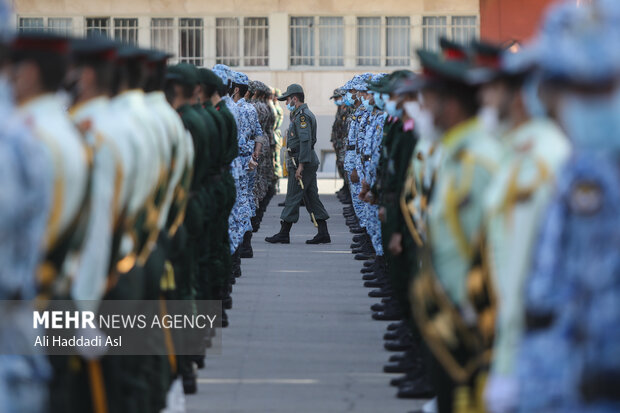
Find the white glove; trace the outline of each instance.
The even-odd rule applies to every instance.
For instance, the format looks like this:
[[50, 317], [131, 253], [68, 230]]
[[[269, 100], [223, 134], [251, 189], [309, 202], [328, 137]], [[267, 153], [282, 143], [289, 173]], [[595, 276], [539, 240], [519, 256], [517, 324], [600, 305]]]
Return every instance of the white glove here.
[[509, 413], [517, 411], [518, 401], [518, 384], [515, 378], [506, 376], [496, 375], [490, 375], [487, 381], [484, 395], [487, 411], [490, 413]]

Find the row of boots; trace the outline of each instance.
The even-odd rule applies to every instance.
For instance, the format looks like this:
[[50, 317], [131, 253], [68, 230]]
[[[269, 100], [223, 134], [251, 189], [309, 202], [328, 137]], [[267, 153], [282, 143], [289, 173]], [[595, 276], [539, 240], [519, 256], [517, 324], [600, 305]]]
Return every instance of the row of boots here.
[[381, 300], [371, 306], [372, 319], [382, 321], [391, 321], [384, 335], [384, 349], [393, 353], [383, 369], [386, 374], [400, 374], [390, 380], [390, 384], [398, 389], [396, 394], [397, 398], [412, 399], [431, 399], [434, 395], [434, 391], [427, 373], [423, 355], [424, 349], [420, 338], [415, 329], [407, 319], [398, 303], [388, 275], [388, 265], [383, 255], [376, 255], [370, 237], [365, 228], [361, 226], [352, 205], [350, 192], [346, 186], [335, 194], [344, 205], [343, 212], [348, 228], [353, 235], [353, 241], [350, 246], [355, 260], [362, 261], [361, 276], [365, 287], [372, 289], [367, 296]]

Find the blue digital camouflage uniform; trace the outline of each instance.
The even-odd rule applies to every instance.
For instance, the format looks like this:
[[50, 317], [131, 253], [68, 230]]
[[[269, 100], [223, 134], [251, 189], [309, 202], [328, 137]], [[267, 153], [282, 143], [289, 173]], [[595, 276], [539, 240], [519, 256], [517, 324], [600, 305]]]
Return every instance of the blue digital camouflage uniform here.
[[364, 209], [363, 202], [358, 199], [358, 196], [361, 191], [361, 182], [355, 183], [350, 181], [350, 177], [353, 169], [356, 169], [357, 158], [359, 157], [357, 151], [357, 138], [360, 132], [364, 130], [369, 112], [361, 106], [354, 111], [355, 112], [351, 115], [351, 119], [347, 141], [347, 151], [345, 156], [344, 168], [351, 184], [349, 185], [355, 213], [359, 220], [361, 226], [364, 226]]
[[[229, 232], [231, 255], [235, 252], [241, 243], [243, 235], [245, 232], [246, 224], [243, 217], [248, 212], [242, 207], [245, 201], [243, 194], [247, 192], [241, 184], [245, 182], [246, 168], [243, 163], [241, 154], [245, 149], [246, 142], [242, 141], [240, 130], [240, 124], [239, 107], [230, 96], [223, 96], [222, 99], [225, 102], [226, 106], [233, 115], [236, 121], [238, 133], [237, 140], [239, 148], [239, 155], [231, 162], [230, 169], [235, 183], [236, 195], [235, 202], [229, 217]], [[213, 71], [227, 86], [234, 76], [232, 72], [226, 65], [218, 64], [213, 67]]]
[[[255, 145], [257, 141], [262, 142], [263, 131], [258, 118], [258, 114], [255, 107], [243, 98], [237, 102], [240, 114], [240, 127], [239, 134], [241, 135], [245, 134], [245, 145], [244, 154], [247, 154], [247, 164], [251, 158]], [[248, 195], [248, 200], [252, 213], [251, 217], [255, 215], [257, 203], [254, 198], [254, 186], [256, 182], [256, 178], [257, 170], [252, 170], [249, 174], [250, 179], [248, 185], [249, 190]], [[251, 230], [251, 223], [249, 230]]]
[[[383, 127], [387, 114], [376, 109], [369, 117], [368, 123], [362, 147], [360, 151], [362, 163], [362, 170], [361, 179], [365, 180], [372, 188], [376, 179], [376, 173], [379, 161], [381, 150], [381, 144], [383, 137]], [[381, 226], [378, 214], [379, 208], [379, 204], [374, 204], [366, 203], [366, 227], [377, 255], [383, 256], [383, 248], [381, 234]]]
[[[47, 222], [52, 193], [52, 176], [51, 159], [44, 146], [36, 140], [22, 123], [16, 120], [13, 106], [10, 100], [10, 89], [5, 80], [0, 77], [0, 122], [3, 126], [0, 132], [0, 223], [0, 300], [9, 300], [19, 298], [29, 300], [35, 297], [35, 269], [41, 258], [40, 253]], [[36, 413], [45, 410], [47, 388], [46, 382], [52, 373], [45, 356], [25, 356], [9, 355], [12, 348], [32, 345], [31, 331], [26, 325], [11, 327], [4, 323], [0, 330], [0, 347], [6, 352], [0, 356], [0, 412]], [[6, 312], [1, 317], [10, 317]]]
[[560, 111], [559, 117], [574, 147], [573, 155], [559, 174], [556, 194], [544, 220], [535, 249], [534, 263], [525, 291], [526, 332], [521, 343], [518, 367], [521, 412], [620, 412], [620, 269], [620, 198], [618, 158], [620, 151], [619, 123], [620, 91], [616, 86], [604, 94], [600, 93], [601, 86], [607, 91], [610, 80], [617, 79], [620, 72], [620, 60], [616, 46], [619, 38], [620, 3], [611, 1], [597, 1], [591, 6], [600, 9], [598, 13], [590, 13], [565, 3], [556, 10], [557, 15], [547, 19], [540, 44], [539, 64], [544, 73], [579, 85], [582, 91], [600, 91], [592, 94], [566, 93], [564, 105], [581, 105], [579, 110], [568, 116]]

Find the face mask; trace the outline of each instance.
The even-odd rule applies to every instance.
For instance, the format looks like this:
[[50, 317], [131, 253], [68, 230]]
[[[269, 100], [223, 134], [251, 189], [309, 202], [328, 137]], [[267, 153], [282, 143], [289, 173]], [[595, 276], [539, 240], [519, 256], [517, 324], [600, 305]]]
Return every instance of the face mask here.
[[362, 98], [362, 104], [366, 110], [371, 111], [373, 110], [373, 105], [370, 104], [370, 101], [371, 100]]
[[435, 126], [433, 118], [431, 114], [428, 110], [421, 109], [416, 120], [417, 122], [416, 128], [419, 134], [421, 139], [433, 142], [438, 140], [441, 135]]
[[380, 93], [381, 99], [383, 102], [387, 102], [390, 98], [390, 95], [385, 93], [382, 93], [381, 95]]
[[397, 104], [395, 101], [389, 100], [385, 103], [385, 109], [389, 116], [397, 118], [401, 118], [402, 116], [402, 109], [397, 109]]
[[293, 102], [292, 101], [288, 104], [286, 104], [287, 109], [291, 112], [293, 112], [296, 108]]
[[559, 119], [568, 136], [578, 148], [595, 149], [620, 149], [620, 139], [618, 139], [618, 132], [620, 128], [620, 94], [617, 90], [612, 96], [604, 96], [584, 97], [576, 95], [568, 95], [564, 98], [559, 113]]
[[337, 106], [341, 106], [343, 103], [344, 102], [340, 99], [336, 100], [334, 100], [335, 105]]
[[480, 121], [483, 129], [493, 137], [500, 137], [504, 135], [509, 128], [508, 124], [500, 120], [498, 108], [485, 106], [479, 111], [478, 118]]
[[347, 92], [345, 96], [344, 101], [345, 105], [349, 106], [353, 106], [355, 103], [355, 101], [351, 92]]
[[385, 106], [385, 103], [381, 96], [381, 94], [377, 92], [374, 92], [373, 94], [375, 102], [375, 107], [376, 105], [378, 109], [383, 110], [384, 110]]
[[414, 101], [408, 101], [403, 104], [403, 106], [404, 110], [408, 117], [412, 118], [416, 122], [419, 117], [420, 113], [420, 107], [418, 102]]

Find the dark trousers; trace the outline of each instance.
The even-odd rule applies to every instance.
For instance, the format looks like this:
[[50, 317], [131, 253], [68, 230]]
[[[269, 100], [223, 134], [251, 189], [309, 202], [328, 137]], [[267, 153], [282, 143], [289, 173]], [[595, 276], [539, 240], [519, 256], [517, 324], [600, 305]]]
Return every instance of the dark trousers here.
[[287, 164], [287, 168], [289, 172], [288, 177], [287, 193], [285, 202], [285, 206], [281, 214], [281, 220], [291, 223], [296, 223], [299, 218], [299, 209], [305, 193], [306, 199], [306, 208], [309, 214], [314, 213], [316, 220], [328, 220], [329, 216], [318, 196], [317, 175], [318, 165], [306, 164], [302, 174], [302, 180], [304, 185], [305, 191], [301, 189], [299, 183], [295, 177], [295, 173], [296, 169], [290, 160]]

